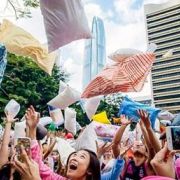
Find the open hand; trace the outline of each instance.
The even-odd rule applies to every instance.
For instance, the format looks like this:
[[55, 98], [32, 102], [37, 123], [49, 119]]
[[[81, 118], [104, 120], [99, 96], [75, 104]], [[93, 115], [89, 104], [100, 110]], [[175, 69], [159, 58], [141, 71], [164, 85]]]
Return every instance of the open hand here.
[[106, 142], [101, 145], [98, 145], [98, 143], [96, 140], [97, 154], [98, 158], [100, 158], [103, 154], [111, 149], [112, 145], [112, 143], [109, 144]]
[[38, 123], [39, 123], [40, 115], [38, 112], [36, 112], [33, 106], [30, 106], [30, 108], [28, 108], [25, 115], [26, 121], [27, 126], [31, 129], [32, 129], [36, 128]]
[[21, 156], [23, 160], [23, 162], [20, 162], [17, 158], [16, 156], [15, 159], [13, 163], [13, 165], [18, 172], [20, 173], [23, 180], [41, 180], [39, 173], [39, 168], [38, 164], [29, 157], [28, 156], [24, 148], [23, 146], [21, 149]]
[[[141, 123], [142, 123], [144, 124], [146, 128], [150, 128], [151, 127], [151, 123], [149, 118], [149, 114], [145, 111], [141, 109], [137, 110], [137, 112], [139, 115], [141, 119]], [[141, 125], [143, 124], [140, 124], [140, 126]]]
[[121, 124], [123, 125], [127, 125], [131, 123], [131, 119], [130, 121], [125, 115], [122, 115], [120, 116], [121, 120]]
[[174, 152], [169, 152], [167, 146], [167, 142], [166, 142], [164, 147], [155, 155], [151, 162], [151, 164], [157, 175], [167, 177], [175, 178], [174, 162], [173, 160]]
[[8, 123], [12, 123], [16, 121], [17, 119], [18, 121], [17, 117], [15, 120], [13, 117], [11, 114], [11, 113], [6, 112], [5, 115], [6, 113], [6, 122]]

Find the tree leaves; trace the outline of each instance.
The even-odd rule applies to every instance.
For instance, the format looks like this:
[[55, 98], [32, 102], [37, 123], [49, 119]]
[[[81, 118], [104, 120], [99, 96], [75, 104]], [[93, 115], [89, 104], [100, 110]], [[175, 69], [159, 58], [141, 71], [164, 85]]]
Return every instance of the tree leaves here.
[[44, 114], [47, 114], [47, 107], [46, 103], [50, 100], [57, 95], [59, 87], [59, 81], [61, 80], [65, 81], [69, 75], [63, 71], [59, 70], [55, 65], [52, 76], [50, 76], [40, 69], [30, 58], [19, 56], [12, 54], [8, 53], [8, 62], [3, 81], [1, 86], [0, 93], [0, 117], [4, 117], [4, 108], [8, 101], [13, 98], [19, 103], [21, 104], [21, 110], [18, 117], [22, 117], [25, 112], [26, 108], [30, 105], [34, 105], [37, 109], [39, 111]]

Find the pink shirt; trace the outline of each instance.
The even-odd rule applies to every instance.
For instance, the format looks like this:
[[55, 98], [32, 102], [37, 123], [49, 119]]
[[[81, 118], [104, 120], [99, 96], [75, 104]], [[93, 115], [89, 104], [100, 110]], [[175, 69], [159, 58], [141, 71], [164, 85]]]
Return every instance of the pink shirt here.
[[39, 166], [39, 170], [40, 174], [42, 180], [66, 180], [68, 179], [64, 177], [57, 174], [53, 172], [53, 170], [46, 165], [44, 163], [42, 159], [42, 156], [40, 148], [38, 142], [35, 140], [33, 140], [31, 146], [31, 155], [33, 160], [37, 162]]
[[167, 177], [157, 176], [148, 176], [141, 179], [142, 180], [173, 180], [175, 179]]
[[178, 158], [175, 162], [175, 167], [177, 178], [180, 179], [180, 158]]

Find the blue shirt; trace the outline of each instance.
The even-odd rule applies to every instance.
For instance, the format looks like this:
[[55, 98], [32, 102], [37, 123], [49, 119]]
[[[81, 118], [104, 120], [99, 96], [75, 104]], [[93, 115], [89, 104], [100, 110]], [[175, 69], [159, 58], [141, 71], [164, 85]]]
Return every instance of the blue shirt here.
[[108, 172], [106, 172], [102, 174], [101, 175], [101, 180], [115, 180], [119, 179], [119, 177], [124, 167], [125, 162], [124, 159], [123, 159], [119, 157], [116, 159], [115, 159], [112, 169]]

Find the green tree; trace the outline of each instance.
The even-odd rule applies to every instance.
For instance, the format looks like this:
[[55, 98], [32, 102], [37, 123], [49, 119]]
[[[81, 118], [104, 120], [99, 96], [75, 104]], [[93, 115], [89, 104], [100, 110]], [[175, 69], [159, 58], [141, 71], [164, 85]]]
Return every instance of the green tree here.
[[57, 95], [59, 87], [59, 82], [60, 80], [64, 81], [68, 81], [69, 74], [65, 73], [63, 70], [59, 70], [57, 66], [54, 67], [53, 72], [51, 77], [38, 67], [30, 58], [19, 56], [12, 54], [8, 53], [8, 62], [7, 66], [1, 86], [0, 91], [0, 117], [4, 117], [4, 110], [5, 106], [10, 99], [15, 99], [21, 106], [21, 110], [18, 116], [22, 117], [25, 112], [26, 108], [30, 105], [34, 105], [37, 109], [37, 110], [43, 114], [47, 114], [47, 102]]

